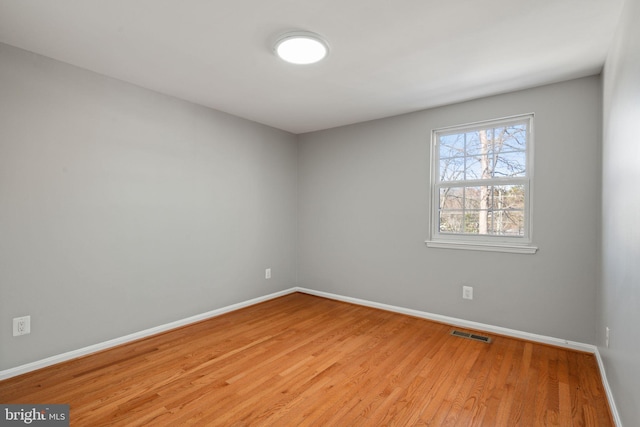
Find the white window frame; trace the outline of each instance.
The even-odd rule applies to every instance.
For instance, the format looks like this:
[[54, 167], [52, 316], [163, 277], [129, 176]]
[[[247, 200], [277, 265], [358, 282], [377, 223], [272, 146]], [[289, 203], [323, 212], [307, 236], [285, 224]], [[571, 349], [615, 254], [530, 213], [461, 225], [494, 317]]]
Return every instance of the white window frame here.
[[[426, 243], [428, 247], [435, 248], [458, 249], [489, 251], [530, 254], [535, 254], [538, 248], [532, 244], [532, 205], [533, 179], [534, 113], [525, 114], [435, 129], [431, 133], [431, 167], [430, 186], [431, 196], [430, 223], [430, 235]], [[451, 185], [450, 181], [446, 183], [440, 182], [440, 152], [438, 143], [441, 136], [484, 129], [516, 123], [527, 123], [527, 133], [525, 177], [494, 177], [490, 179], [462, 180], [456, 181], [456, 185]], [[484, 185], [488, 184], [519, 184], [524, 186], [525, 190], [524, 225], [524, 236], [510, 236], [482, 235], [466, 233], [445, 233], [440, 231], [440, 189], [446, 187]]]

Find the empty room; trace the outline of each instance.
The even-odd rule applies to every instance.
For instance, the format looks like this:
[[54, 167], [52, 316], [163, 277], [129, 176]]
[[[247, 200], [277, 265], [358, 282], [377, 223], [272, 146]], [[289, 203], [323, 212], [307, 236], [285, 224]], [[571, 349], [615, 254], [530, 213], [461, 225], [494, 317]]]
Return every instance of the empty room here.
[[640, 424], [640, 188], [640, 0], [343, 1], [158, 1], [0, 0], [0, 425], [147, 426], [205, 425], [324, 426], [632, 426]]

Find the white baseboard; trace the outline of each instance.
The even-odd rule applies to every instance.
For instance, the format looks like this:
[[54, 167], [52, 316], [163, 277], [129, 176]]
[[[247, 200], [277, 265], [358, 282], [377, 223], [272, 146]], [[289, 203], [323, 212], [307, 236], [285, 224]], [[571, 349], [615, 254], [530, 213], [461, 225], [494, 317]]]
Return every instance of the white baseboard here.
[[86, 347], [9, 369], [0, 371], [0, 380], [6, 379], [69, 360], [107, 349], [173, 329], [211, 318], [233, 311], [296, 292], [303, 293], [354, 304], [412, 316], [461, 327], [502, 335], [594, 354], [598, 364], [602, 380], [616, 425], [622, 427], [620, 419], [606, 375], [603, 363], [600, 355], [597, 346], [505, 328], [431, 313], [350, 297], [299, 287], [292, 288], [214, 310], [187, 318]]
[[13, 368], [0, 371], [0, 380], [6, 379], [56, 364], [127, 343], [194, 323], [266, 301], [295, 292], [295, 288], [289, 289], [228, 306], [148, 329], [110, 340], [40, 360]]
[[349, 297], [302, 288], [296, 288], [296, 291], [313, 295], [355, 304], [413, 316], [451, 325], [498, 334], [531, 341], [570, 349], [594, 354], [597, 350], [597, 346], [572, 341], [525, 332], [456, 318], [431, 313], [400, 307]]
[[595, 355], [598, 365], [601, 377], [612, 413], [614, 420], [615, 426], [622, 427], [622, 422], [616, 407], [614, 398], [606, 376], [605, 368], [600, 354], [598, 349], [596, 347]]

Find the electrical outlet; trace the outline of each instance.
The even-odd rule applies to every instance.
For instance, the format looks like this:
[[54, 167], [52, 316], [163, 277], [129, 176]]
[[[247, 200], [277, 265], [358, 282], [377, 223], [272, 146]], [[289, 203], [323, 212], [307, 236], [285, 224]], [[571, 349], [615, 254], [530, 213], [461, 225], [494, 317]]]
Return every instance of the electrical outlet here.
[[265, 271], [265, 279], [270, 279], [271, 277], [271, 268], [267, 268]]
[[30, 333], [30, 316], [26, 316], [13, 319], [13, 336], [25, 335]]
[[463, 299], [473, 300], [473, 287], [469, 286], [463, 286]]
[[610, 331], [609, 327], [606, 327], [605, 334], [605, 344], [606, 348], [609, 348], [610, 335]]

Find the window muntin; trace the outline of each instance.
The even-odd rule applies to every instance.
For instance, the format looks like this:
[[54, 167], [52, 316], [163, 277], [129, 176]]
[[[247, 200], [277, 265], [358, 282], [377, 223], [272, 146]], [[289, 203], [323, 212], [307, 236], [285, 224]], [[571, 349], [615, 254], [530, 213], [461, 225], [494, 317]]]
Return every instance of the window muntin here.
[[432, 186], [431, 241], [441, 241], [468, 242], [472, 243], [528, 245], [531, 241], [530, 198], [532, 162], [532, 114], [435, 130], [432, 135]]

